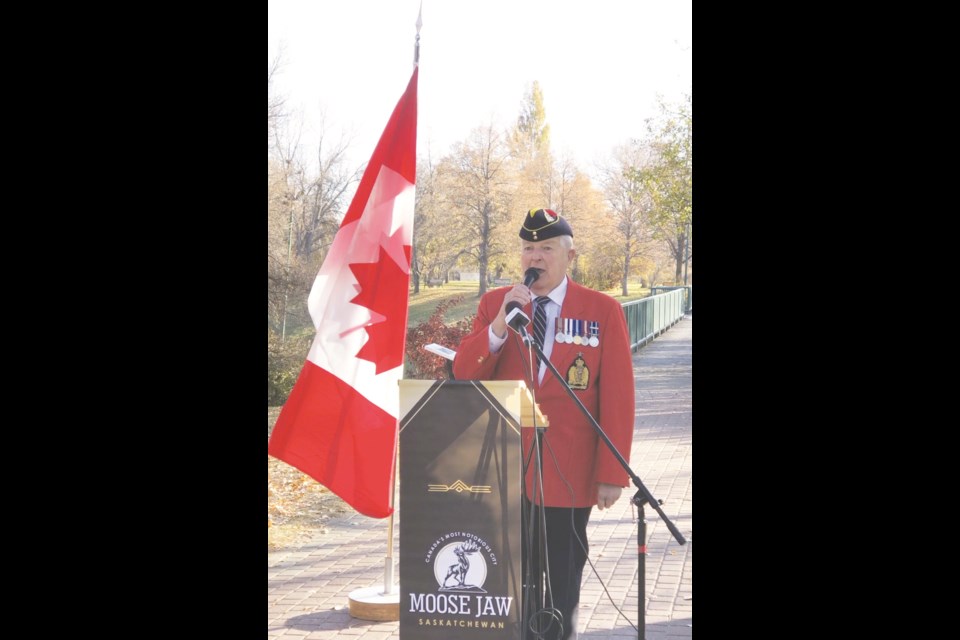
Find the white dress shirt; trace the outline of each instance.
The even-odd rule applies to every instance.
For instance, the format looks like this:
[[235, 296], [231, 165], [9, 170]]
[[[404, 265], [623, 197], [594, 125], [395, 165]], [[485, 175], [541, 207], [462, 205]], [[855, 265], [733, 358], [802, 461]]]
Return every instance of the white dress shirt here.
[[[566, 275], [560, 284], [547, 294], [550, 299], [546, 309], [546, 330], [544, 338], [543, 352], [546, 359], [550, 357], [554, 343], [556, 322], [567, 290], [567, 279]], [[491, 323], [488, 329], [489, 345], [491, 354], [498, 353], [507, 339], [509, 332], [502, 339], [494, 334]], [[541, 362], [538, 374], [538, 383], [542, 384], [547, 367], [546, 362]], [[537, 296], [534, 296], [534, 304]]]

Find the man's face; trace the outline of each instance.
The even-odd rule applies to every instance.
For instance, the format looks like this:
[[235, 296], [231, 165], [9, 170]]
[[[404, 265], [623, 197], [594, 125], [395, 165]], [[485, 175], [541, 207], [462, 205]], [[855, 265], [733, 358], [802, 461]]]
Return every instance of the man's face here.
[[540, 270], [540, 278], [530, 287], [532, 292], [537, 295], [546, 295], [561, 282], [576, 253], [575, 249], [565, 249], [563, 242], [560, 237], [555, 237], [537, 242], [531, 242], [521, 239], [521, 268], [523, 272], [532, 267]]

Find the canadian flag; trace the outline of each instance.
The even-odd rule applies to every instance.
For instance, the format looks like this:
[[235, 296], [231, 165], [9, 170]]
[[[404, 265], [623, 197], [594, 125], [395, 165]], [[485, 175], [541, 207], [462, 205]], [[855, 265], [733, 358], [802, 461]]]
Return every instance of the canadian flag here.
[[279, 416], [268, 443], [268, 454], [293, 466], [320, 482], [365, 516], [381, 518], [391, 515], [398, 430], [399, 384], [403, 372], [415, 196], [418, 67], [415, 67], [406, 89], [392, 113], [362, 177], [356, 193], [310, 291], [307, 304], [317, 332], [303, 368]]

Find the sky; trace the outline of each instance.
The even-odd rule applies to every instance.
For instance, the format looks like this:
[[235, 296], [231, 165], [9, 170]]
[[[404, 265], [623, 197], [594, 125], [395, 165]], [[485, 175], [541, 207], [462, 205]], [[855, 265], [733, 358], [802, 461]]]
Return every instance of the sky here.
[[302, 140], [307, 158], [314, 156], [324, 127], [328, 137], [349, 137], [348, 157], [352, 164], [366, 163], [412, 73], [418, 20], [421, 15], [418, 97], [418, 157], [429, 152], [435, 161], [450, 151], [451, 144], [466, 141], [473, 129], [491, 124], [500, 129], [513, 126], [534, 80], [542, 89], [553, 154], [569, 154], [585, 170], [609, 157], [615, 147], [647, 133], [645, 119], [659, 115], [658, 96], [673, 104], [692, 94], [692, 0], [357, 0], [268, 0], [268, 66], [279, 58], [280, 65], [274, 76], [274, 92], [283, 97], [296, 122], [302, 117]]

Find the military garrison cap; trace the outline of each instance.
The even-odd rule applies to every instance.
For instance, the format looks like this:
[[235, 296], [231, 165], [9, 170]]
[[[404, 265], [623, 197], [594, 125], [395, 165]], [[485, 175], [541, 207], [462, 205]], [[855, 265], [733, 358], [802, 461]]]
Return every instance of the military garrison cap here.
[[536, 242], [563, 235], [573, 236], [573, 232], [566, 220], [552, 210], [543, 208], [539, 209], [531, 209], [528, 213], [519, 234], [520, 238], [527, 241]]

